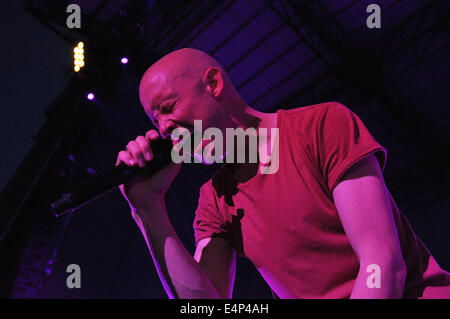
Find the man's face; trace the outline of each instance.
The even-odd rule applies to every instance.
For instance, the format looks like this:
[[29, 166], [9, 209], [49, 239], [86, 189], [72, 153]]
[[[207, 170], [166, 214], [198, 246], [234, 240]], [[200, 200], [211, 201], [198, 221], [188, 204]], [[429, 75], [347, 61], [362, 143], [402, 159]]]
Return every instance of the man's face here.
[[[194, 129], [194, 120], [202, 120], [202, 130], [211, 127], [216, 127], [220, 129], [225, 133], [224, 118], [224, 113], [221, 105], [209, 94], [203, 85], [201, 79], [184, 78], [172, 79], [163, 72], [154, 72], [144, 77], [141, 83], [140, 90], [140, 99], [146, 113], [164, 138], [168, 138], [173, 130], [177, 128], [187, 128], [192, 134]], [[201, 145], [205, 146], [205, 140]]]
[[169, 137], [172, 130], [178, 127], [184, 127], [191, 130], [193, 123], [193, 109], [189, 107], [191, 103], [184, 98], [179, 94], [180, 88], [177, 88], [172, 85], [166, 75], [161, 72], [144, 78], [140, 90], [140, 96], [141, 102], [147, 115], [155, 126], [157, 127], [163, 137]]

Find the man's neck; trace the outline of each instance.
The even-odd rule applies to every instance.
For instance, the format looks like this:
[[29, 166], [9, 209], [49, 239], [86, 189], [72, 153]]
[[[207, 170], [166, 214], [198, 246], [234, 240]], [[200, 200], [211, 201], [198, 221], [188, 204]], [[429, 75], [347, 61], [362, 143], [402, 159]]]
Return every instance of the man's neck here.
[[270, 132], [270, 129], [277, 126], [277, 113], [264, 113], [257, 110], [249, 106], [244, 103], [244, 104], [239, 107], [235, 107], [230, 111], [229, 115], [234, 125], [234, 129], [240, 127], [244, 129], [250, 128], [254, 128], [257, 130], [260, 128], [267, 128]]
[[254, 128], [257, 134], [258, 152], [258, 163], [248, 163], [249, 154], [248, 139], [246, 139], [246, 163], [228, 163], [227, 166], [230, 172], [238, 182], [245, 182], [253, 177], [257, 174], [260, 164], [260, 158], [259, 153], [263, 150], [270, 156], [274, 143], [275, 136], [272, 136], [272, 129], [278, 127], [278, 113], [266, 113], [260, 112], [248, 106], [243, 111], [234, 115], [236, 116], [231, 118], [235, 125], [235, 129], [239, 127], [245, 130], [249, 128]]
[[257, 119], [257, 121], [259, 124], [257, 128], [266, 128], [270, 131], [271, 128], [277, 127], [277, 113], [264, 113], [256, 110], [250, 107], [246, 108], [246, 113], [253, 117]]

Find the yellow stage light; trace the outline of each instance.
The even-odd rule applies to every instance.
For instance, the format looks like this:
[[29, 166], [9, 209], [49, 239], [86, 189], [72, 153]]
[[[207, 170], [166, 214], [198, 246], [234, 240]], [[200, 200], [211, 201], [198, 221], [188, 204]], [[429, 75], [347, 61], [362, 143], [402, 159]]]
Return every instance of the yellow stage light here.
[[73, 48], [74, 54], [74, 71], [77, 72], [85, 65], [84, 58], [84, 43], [80, 41], [74, 49]]

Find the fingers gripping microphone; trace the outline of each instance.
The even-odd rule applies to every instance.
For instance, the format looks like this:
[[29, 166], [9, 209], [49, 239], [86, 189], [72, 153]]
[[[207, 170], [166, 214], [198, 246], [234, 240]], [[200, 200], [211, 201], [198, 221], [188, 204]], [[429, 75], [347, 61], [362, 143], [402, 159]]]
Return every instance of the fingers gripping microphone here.
[[171, 153], [172, 145], [171, 140], [164, 140], [160, 138], [159, 140], [152, 142], [151, 146], [154, 157], [144, 168], [138, 167], [130, 167], [122, 163], [103, 173], [98, 174], [87, 182], [81, 185], [78, 185], [70, 192], [62, 194], [61, 198], [50, 204], [50, 208], [55, 216], [59, 217], [67, 213], [76, 211], [87, 204], [109, 192], [115, 189], [120, 185], [134, 177], [140, 176], [149, 177], [170, 163], [171, 159]]

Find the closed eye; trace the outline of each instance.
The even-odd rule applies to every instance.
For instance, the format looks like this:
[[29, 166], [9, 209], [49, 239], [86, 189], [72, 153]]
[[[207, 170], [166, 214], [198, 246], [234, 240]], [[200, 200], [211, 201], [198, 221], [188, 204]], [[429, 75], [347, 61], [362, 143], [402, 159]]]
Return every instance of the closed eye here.
[[173, 108], [173, 107], [175, 103], [170, 103], [172, 104], [165, 104], [161, 105], [159, 109], [160, 109], [161, 114], [167, 114], [171, 112], [172, 112]]

